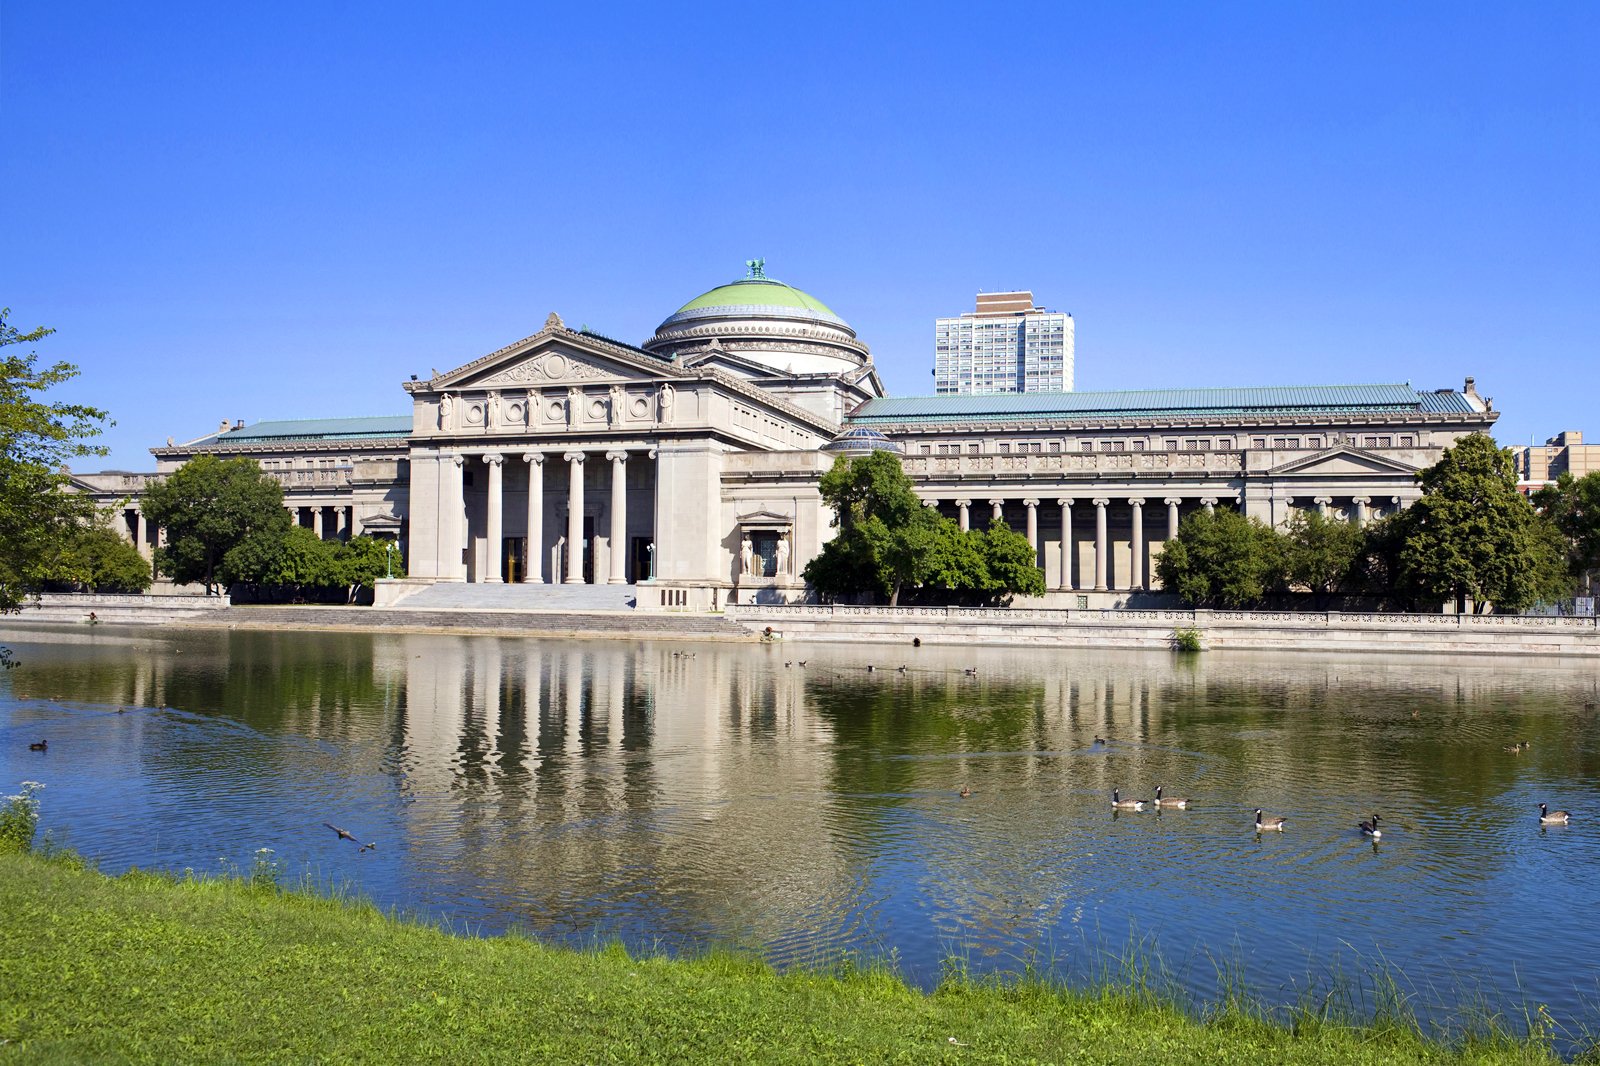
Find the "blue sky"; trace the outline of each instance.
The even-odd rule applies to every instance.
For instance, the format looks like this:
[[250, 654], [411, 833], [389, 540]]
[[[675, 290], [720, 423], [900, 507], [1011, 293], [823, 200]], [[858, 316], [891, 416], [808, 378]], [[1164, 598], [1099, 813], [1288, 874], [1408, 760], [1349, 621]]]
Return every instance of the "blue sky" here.
[[538, 329], [549, 311], [636, 344], [679, 305], [765, 256], [770, 274], [828, 301], [869, 344], [893, 394], [931, 392], [933, 318], [969, 309], [977, 289], [1032, 288], [1041, 303], [1076, 315], [1079, 389], [1387, 381], [1456, 388], [1469, 373], [1504, 412], [1497, 435], [1510, 444], [1573, 427], [1600, 436], [1600, 4], [960, 6], [700, 5], [690, 8], [439, 4], [114, 5], [8, 0], [0, 9], [0, 184], [6, 229], [0, 295], [17, 325], [58, 327], [40, 354], [83, 367], [69, 394], [112, 410], [109, 467], [150, 468], [148, 446], [213, 430], [219, 420], [404, 413], [403, 378], [455, 366]]

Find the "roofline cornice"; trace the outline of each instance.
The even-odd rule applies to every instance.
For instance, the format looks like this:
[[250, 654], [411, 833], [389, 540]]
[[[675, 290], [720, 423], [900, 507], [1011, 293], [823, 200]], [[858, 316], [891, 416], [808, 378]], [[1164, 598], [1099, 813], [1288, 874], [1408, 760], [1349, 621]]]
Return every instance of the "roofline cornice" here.
[[871, 426], [885, 433], [922, 434], [961, 434], [983, 432], [1080, 432], [1086, 430], [1176, 430], [1331, 427], [1362, 425], [1414, 425], [1420, 428], [1438, 428], [1459, 425], [1469, 429], [1490, 426], [1498, 417], [1499, 412], [1438, 414], [1422, 412], [1374, 412], [1365, 415], [1347, 414], [1293, 417], [1287, 414], [1278, 418], [1231, 416], [1206, 419], [1120, 418], [1007, 421], [973, 419], [964, 421], [917, 422], [913, 421], [878, 421], [871, 416], [846, 418], [847, 425]]

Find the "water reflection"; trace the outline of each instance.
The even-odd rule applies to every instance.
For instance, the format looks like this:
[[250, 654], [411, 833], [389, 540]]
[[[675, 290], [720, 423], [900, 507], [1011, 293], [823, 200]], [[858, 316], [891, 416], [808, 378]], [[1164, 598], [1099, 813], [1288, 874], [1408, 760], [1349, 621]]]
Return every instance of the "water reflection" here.
[[[1382, 956], [1439, 1001], [1478, 983], [1508, 1004], [1525, 992], [1569, 1019], [1591, 1019], [1600, 933], [1590, 922], [1546, 930], [1528, 914], [1593, 908], [1600, 837], [1581, 817], [1594, 803], [1600, 731], [1592, 666], [1370, 657], [1174, 657], [1166, 654], [593, 643], [424, 635], [202, 633], [158, 636], [104, 628], [39, 639], [4, 633], [25, 660], [0, 699], [0, 781], [44, 780], [46, 825], [112, 870], [132, 864], [212, 869], [220, 856], [242, 863], [257, 847], [391, 904], [448, 916], [488, 930], [520, 924], [561, 940], [619, 938], [643, 947], [749, 946], [782, 963], [894, 952], [911, 978], [931, 982], [952, 953], [980, 969], [1043, 961], [1066, 975], [1091, 973], [1133, 933], [1156, 940], [1180, 981], [1204, 995], [1214, 991], [1218, 958], [1239, 963], [1265, 994], [1287, 1000], [1341, 956], [1346, 972]], [[1188, 810], [1113, 811], [1110, 790], [1149, 800], [1156, 784], [1191, 800]], [[1539, 801], [1577, 812], [1573, 826], [1540, 828]], [[361, 855], [320, 826], [345, 825], [380, 848]], [[1285, 833], [1253, 833], [1255, 807], [1289, 818]], [[1363, 836], [1356, 824], [1378, 810], [1385, 820], [1382, 842]], [[48, 754], [25, 750], [35, 734], [50, 737]]]

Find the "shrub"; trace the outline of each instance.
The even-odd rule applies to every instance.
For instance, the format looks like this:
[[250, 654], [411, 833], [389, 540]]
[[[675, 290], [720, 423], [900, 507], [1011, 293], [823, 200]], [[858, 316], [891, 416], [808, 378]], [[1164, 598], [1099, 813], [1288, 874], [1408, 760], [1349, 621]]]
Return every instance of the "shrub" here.
[[1202, 650], [1202, 640], [1201, 633], [1196, 627], [1181, 627], [1174, 630], [1171, 638], [1173, 649], [1180, 652], [1198, 652]]
[[37, 782], [23, 781], [20, 794], [4, 797], [0, 802], [0, 854], [27, 852], [31, 850], [38, 825], [40, 804], [36, 794], [45, 786]]

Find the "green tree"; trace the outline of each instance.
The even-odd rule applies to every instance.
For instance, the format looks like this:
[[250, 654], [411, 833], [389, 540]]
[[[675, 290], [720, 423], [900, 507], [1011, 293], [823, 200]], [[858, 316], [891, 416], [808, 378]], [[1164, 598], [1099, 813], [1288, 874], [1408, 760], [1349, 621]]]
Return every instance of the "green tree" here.
[[334, 559], [334, 583], [345, 589], [347, 602], [354, 602], [360, 591], [373, 589], [376, 580], [392, 573], [396, 578], [405, 576], [404, 560], [394, 541], [367, 536], [358, 536], [337, 546]]
[[[93, 516], [93, 504], [87, 497], [66, 491], [69, 479], [63, 464], [73, 457], [104, 454], [106, 449], [85, 443], [110, 423], [106, 413], [90, 406], [40, 401], [40, 394], [79, 375], [76, 366], [60, 361], [40, 370], [35, 352], [0, 355], [0, 612], [16, 611], [27, 596], [37, 592], [46, 580], [45, 568], [65, 538]], [[9, 308], [0, 310], [0, 350], [37, 343], [55, 331], [42, 327], [24, 333], [8, 323]], [[0, 647], [0, 666], [13, 664], [8, 650]]]
[[1533, 503], [1540, 513], [1565, 537], [1570, 574], [1582, 581], [1585, 588], [1592, 591], [1595, 585], [1594, 574], [1600, 567], [1600, 471], [1576, 479], [1568, 472], [1563, 472], [1553, 485], [1546, 485], [1533, 495]]
[[140, 504], [148, 520], [165, 528], [167, 545], [157, 551], [157, 568], [179, 584], [204, 583], [207, 595], [216, 594], [217, 586], [241, 582], [260, 583], [267, 578], [267, 568], [281, 555], [283, 539], [291, 525], [279, 483], [262, 471], [256, 461], [246, 458], [224, 459], [201, 454], [147, 490]]
[[1174, 592], [1192, 606], [1242, 607], [1258, 603], [1268, 591], [1279, 587], [1285, 579], [1285, 550], [1280, 535], [1257, 521], [1228, 509], [1200, 510], [1182, 520], [1176, 537], [1163, 547], [1156, 569], [1164, 589]]
[[1416, 609], [1422, 594], [1413, 574], [1402, 565], [1402, 553], [1412, 530], [1412, 514], [1407, 509], [1368, 524], [1363, 530], [1362, 542], [1352, 566], [1346, 591], [1367, 596], [1377, 601], [1379, 608], [1408, 611]]
[[66, 585], [90, 592], [134, 593], [143, 591], [151, 585], [151, 566], [133, 545], [125, 540], [102, 520], [90, 525], [78, 526], [65, 536], [43, 572], [50, 583]]
[[1008, 601], [1014, 595], [1041, 596], [1046, 592], [1043, 572], [1037, 564], [1036, 551], [1024, 535], [1015, 531], [996, 518], [987, 530], [977, 534], [988, 580], [982, 590], [996, 600]]
[[1352, 522], [1328, 518], [1317, 511], [1300, 510], [1293, 513], [1284, 536], [1284, 560], [1288, 583], [1292, 586], [1303, 587], [1311, 592], [1317, 607], [1325, 607], [1332, 597], [1342, 592], [1352, 583], [1354, 572], [1364, 544], [1363, 530]]
[[1410, 510], [1410, 532], [1400, 556], [1401, 566], [1428, 597], [1454, 602], [1459, 612], [1471, 598], [1478, 613], [1493, 605], [1500, 610], [1519, 613], [1537, 602], [1561, 598], [1570, 592], [1564, 547], [1554, 526], [1542, 519], [1518, 489], [1513, 457], [1485, 434], [1470, 434], [1445, 451], [1440, 460], [1418, 476], [1425, 493]]
[[835, 510], [839, 532], [807, 566], [802, 575], [821, 594], [828, 597], [869, 594], [887, 598], [895, 606], [906, 592], [921, 592], [924, 599], [935, 594], [958, 601], [999, 602], [1015, 595], [1040, 595], [1045, 583], [1026, 538], [999, 524], [988, 532], [964, 531], [918, 499], [896, 456], [884, 450], [857, 457], [840, 457], [820, 482], [821, 497]]
[[806, 567], [802, 576], [823, 595], [833, 597], [868, 593], [889, 598], [895, 604], [903, 587], [919, 582], [923, 557], [930, 548], [930, 520], [923, 512], [930, 512], [917, 497], [896, 456], [885, 450], [858, 456], [840, 456], [818, 484], [822, 499], [834, 509], [838, 533]]

